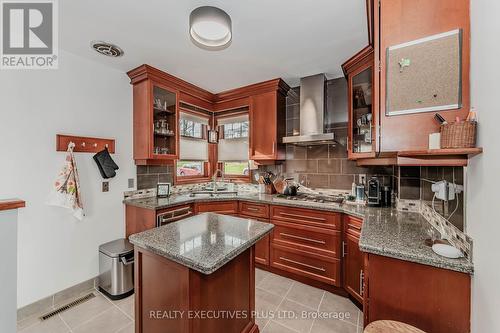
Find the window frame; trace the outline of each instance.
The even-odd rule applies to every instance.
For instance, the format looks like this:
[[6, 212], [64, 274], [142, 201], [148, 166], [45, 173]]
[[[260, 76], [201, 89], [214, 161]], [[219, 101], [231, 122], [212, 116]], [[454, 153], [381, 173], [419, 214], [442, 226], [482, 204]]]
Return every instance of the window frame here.
[[[208, 182], [211, 177], [211, 171], [213, 168], [213, 151], [214, 149], [213, 144], [208, 143], [208, 161], [202, 161], [204, 160], [197, 161], [193, 160], [193, 162], [203, 162], [203, 174], [194, 176], [178, 176], [177, 173], [178, 163], [182, 160], [176, 159], [173, 164], [173, 179], [174, 185], [190, 184]], [[210, 126], [212, 125], [212, 117], [209, 115], [201, 112], [197, 112], [183, 108], [181, 107], [179, 111], [179, 121], [180, 123], [181, 113], [185, 113], [193, 115], [198, 117], [202, 117], [207, 119]], [[207, 126], [202, 124], [202, 138], [200, 138], [189, 136], [183, 136], [179, 135], [179, 139], [183, 137], [194, 140], [207, 140]], [[180, 125], [179, 127], [179, 133], [180, 135]]]

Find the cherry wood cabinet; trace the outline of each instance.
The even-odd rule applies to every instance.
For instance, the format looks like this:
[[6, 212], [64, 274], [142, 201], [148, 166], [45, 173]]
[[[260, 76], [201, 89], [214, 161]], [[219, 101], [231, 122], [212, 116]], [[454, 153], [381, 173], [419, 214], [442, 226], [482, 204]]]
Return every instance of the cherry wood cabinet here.
[[311, 209], [297, 208], [286, 206], [271, 206], [271, 219], [274, 220], [311, 226], [328, 228], [337, 230], [341, 230], [341, 216], [342, 214]]
[[215, 202], [200, 202], [195, 204], [195, 214], [199, 214], [207, 212], [211, 212], [221, 214], [234, 215], [238, 214], [238, 201], [217, 201]]
[[[239, 201], [239, 216], [245, 218], [249, 218], [256, 219], [260, 221], [269, 223], [269, 205], [243, 201]], [[258, 264], [260, 268], [267, 268], [270, 263], [270, 236], [266, 235], [264, 238], [255, 244], [255, 260], [256, 264]]]
[[345, 63], [343, 67], [348, 83], [348, 133], [347, 142], [348, 158], [351, 159], [374, 157], [377, 150], [377, 132], [378, 112], [376, 95], [377, 91], [374, 85], [374, 51], [372, 47], [368, 46]]
[[366, 268], [364, 303], [365, 326], [371, 322], [384, 319], [400, 321], [416, 327], [428, 333], [436, 333], [449, 332], [466, 333], [470, 331], [471, 283], [471, 277], [467, 274], [391, 258], [372, 254], [365, 254], [365, 270]]
[[285, 159], [286, 148], [281, 139], [286, 135], [286, 94], [280, 91], [273, 91], [255, 95], [250, 97], [250, 154], [250, 159], [264, 164], [268, 161], [283, 160]]
[[343, 257], [343, 283], [344, 287], [349, 294], [361, 303], [363, 302], [363, 292], [364, 288], [363, 284], [364, 276], [364, 270], [363, 255], [359, 247], [359, 240], [361, 232], [362, 220], [348, 215], [344, 215], [343, 222], [343, 241], [342, 245]]

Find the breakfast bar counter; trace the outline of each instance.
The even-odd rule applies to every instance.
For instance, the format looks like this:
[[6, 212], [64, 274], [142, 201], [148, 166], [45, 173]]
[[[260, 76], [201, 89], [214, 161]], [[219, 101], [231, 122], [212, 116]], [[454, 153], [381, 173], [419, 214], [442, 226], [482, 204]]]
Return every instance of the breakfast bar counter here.
[[136, 333], [143, 332], [151, 333], [160, 332], [259, 332], [253, 316], [255, 308], [255, 289], [254, 244], [268, 234], [274, 225], [253, 220], [211, 213], [205, 213], [178, 221], [167, 225], [130, 236], [130, 240], [135, 246], [135, 295]]

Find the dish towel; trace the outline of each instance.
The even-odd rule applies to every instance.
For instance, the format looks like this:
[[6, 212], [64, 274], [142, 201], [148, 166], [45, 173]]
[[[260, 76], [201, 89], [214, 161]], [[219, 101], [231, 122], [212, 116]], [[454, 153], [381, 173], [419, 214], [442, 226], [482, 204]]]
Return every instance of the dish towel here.
[[84, 216], [78, 173], [73, 153], [74, 143], [69, 143], [65, 163], [54, 184], [47, 204], [49, 205], [67, 208], [73, 211], [73, 216], [79, 220], [82, 220]]

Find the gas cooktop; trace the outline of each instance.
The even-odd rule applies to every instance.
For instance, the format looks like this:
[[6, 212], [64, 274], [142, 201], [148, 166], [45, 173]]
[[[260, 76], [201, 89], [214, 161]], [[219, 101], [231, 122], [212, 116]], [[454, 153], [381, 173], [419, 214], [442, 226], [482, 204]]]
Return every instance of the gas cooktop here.
[[339, 205], [343, 203], [344, 197], [340, 195], [337, 196], [321, 195], [302, 193], [297, 194], [299, 195], [293, 196], [289, 196], [281, 194], [278, 194], [275, 198], [276, 201], [293, 201], [321, 204], [335, 204]]

